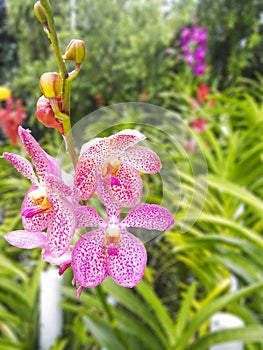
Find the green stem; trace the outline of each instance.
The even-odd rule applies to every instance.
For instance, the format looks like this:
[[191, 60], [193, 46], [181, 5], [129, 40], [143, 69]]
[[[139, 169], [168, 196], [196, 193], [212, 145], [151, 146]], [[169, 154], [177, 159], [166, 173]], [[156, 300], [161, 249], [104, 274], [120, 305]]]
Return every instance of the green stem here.
[[53, 15], [52, 8], [49, 1], [47, 0], [40, 0], [40, 2], [44, 9], [46, 15], [48, 27], [49, 35], [48, 35], [52, 45], [57, 61], [62, 78], [64, 81], [68, 76], [68, 72], [64, 61], [62, 56], [62, 52], [59, 43], [56, 31]]
[[72, 78], [68, 79], [69, 75], [63, 58], [62, 53], [57, 35], [54, 21], [52, 8], [48, 0], [39, 0], [44, 9], [47, 20], [47, 26], [45, 27], [45, 31], [50, 39], [58, 65], [60, 73], [62, 77], [63, 81], [63, 107], [62, 105], [63, 114], [59, 111], [54, 111], [55, 115], [63, 120], [63, 126], [65, 134], [65, 139], [67, 146], [67, 151], [71, 158], [74, 168], [76, 167], [77, 161], [77, 157], [74, 145], [74, 140], [72, 134], [71, 128], [70, 111], [70, 98]]
[[98, 285], [96, 288], [97, 293], [106, 313], [114, 331], [117, 337], [125, 349], [129, 350], [129, 346], [127, 345], [117, 327], [117, 322], [113, 315], [109, 306], [106, 300], [104, 292], [101, 285]]

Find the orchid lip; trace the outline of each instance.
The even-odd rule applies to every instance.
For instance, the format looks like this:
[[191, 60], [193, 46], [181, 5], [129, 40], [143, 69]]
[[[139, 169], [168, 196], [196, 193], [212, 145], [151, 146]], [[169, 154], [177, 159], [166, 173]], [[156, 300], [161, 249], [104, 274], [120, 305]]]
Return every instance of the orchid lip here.
[[42, 209], [40, 205], [33, 207], [24, 209], [22, 212], [22, 216], [26, 218], [31, 218], [38, 214], [44, 213], [46, 210], [47, 209]]

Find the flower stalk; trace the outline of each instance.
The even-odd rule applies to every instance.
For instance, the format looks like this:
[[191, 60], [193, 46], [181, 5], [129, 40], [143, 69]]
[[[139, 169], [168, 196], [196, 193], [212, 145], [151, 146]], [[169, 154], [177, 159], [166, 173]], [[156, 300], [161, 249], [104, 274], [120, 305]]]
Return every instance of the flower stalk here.
[[[74, 145], [74, 141], [72, 135], [71, 129], [70, 110], [70, 100], [71, 86], [72, 82], [77, 76], [80, 69], [80, 65], [77, 65], [78, 69], [75, 69], [74, 73], [70, 76], [67, 70], [59, 43], [58, 37], [56, 31], [53, 15], [52, 8], [48, 0], [39, 0], [42, 6], [46, 16], [47, 25], [46, 23], [45, 27], [45, 31], [51, 42], [53, 49], [57, 62], [59, 69], [60, 74], [62, 78], [63, 84], [63, 92], [62, 113], [58, 108], [54, 109], [54, 113], [58, 119], [62, 119], [63, 123], [63, 127], [65, 135], [65, 140], [67, 147], [67, 151], [71, 158], [74, 167], [76, 167], [77, 161], [77, 157]], [[51, 102], [52, 108], [55, 106]]]

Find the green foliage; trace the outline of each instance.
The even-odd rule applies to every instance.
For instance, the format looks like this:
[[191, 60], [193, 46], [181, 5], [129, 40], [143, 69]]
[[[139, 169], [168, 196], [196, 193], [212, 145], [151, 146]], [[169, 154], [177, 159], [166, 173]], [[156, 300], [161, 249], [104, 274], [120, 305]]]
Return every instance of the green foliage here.
[[237, 0], [232, 1], [224, 0], [200, 0], [198, 4], [196, 15], [200, 25], [206, 26], [210, 36], [209, 45], [209, 58], [211, 65], [211, 71], [220, 81], [222, 86], [226, 86], [231, 81], [235, 81], [241, 74], [251, 78], [255, 78], [255, 73], [258, 72], [262, 73], [262, 66], [263, 62], [260, 53], [262, 45], [262, 34], [263, 28], [261, 16], [263, 8], [262, 1], [258, 0], [243, 1]]
[[[249, 76], [260, 70], [261, 59], [258, 55], [262, 28], [259, 18], [262, 4], [255, 0], [249, 3], [205, 0], [198, 3], [198, 24], [207, 26], [210, 37], [210, 63], [213, 74], [210, 78], [212, 91], [210, 98], [216, 98], [215, 105], [201, 104], [197, 112], [189, 102], [189, 97], [196, 97], [196, 89], [200, 81], [184, 68], [176, 73], [172, 71], [177, 63], [164, 55], [164, 50], [182, 25], [191, 20], [190, 12], [186, 11], [182, 3], [174, 4], [172, 8], [178, 11], [174, 14], [161, 10], [159, 1], [129, 1], [121, 0], [109, 2], [91, 0], [79, 1], [76, 10], [76, 25], [72, 27], [72, 12], [69, 1], [53, 5], [63, 50], [73, 36], [86, 42], [88, 50], [87, 57], [80, 75], [77, 79], [72, 101], [72, 108], [75, 121], [101, 105], [134, 100], [155, 103], [177, 111], [187, 123], [197, 117], [205, 117], [209, 125], [204, 133], [193, 132], [207, 162], [208, 178], [203, 172], [194, 175], [185, 158], [169, 145], [168, 138], [160, 131], [151, 136], [154, 143], [167, 151], [179, 170], [180, 188], [175, 187], [167, 196], [171, 203], [177, 202], [179, 189], [183, 198], [178, 204], [175, 227], [147, 245], [149, 261], [145, 280], [133, 290], [121, 288], [108, 279], [100, 287], [83, 292], [80, 300], [76, 302], [74, 288], [66, 286], [63, 290], [64, 327], [62, 337], [57, 340], [50, 350], [107, 349], [148, 349], [203, 350], [214, 344], [227, 341], [243, 341], [250, 350], [262, 350], [263, 293], [262, 252], [263, 245], [262, 192], [263, 151], [262, 126], [263, 99], [262, 76], [256, 75], [257, 81], [237, 78], [241, 72]], [[22, 252], [9, 246], [2, 238], [0, 244], [0, 349], [34, 349], [37, 345], [38, 288], [39, 274], [44, 265], [37, 266], [39, 252]], [[26, 99], [28, 110], [33, 114], [39, 92], [38, 79], [43, 72], [57, 69], [40, 25], [33, 16], [32, 1], [8, 0], [8, 20], [11, 25], [9, 29], [17, 42], [19, 60], [12, 83], [16, 94]], [[21, 228], [20, 206], [29, 184], [10, 164], [4, 164], [0, 174], [0, 202], [2, 219], [1, 234]], [[211, 334], [209, 328], [211, 317], [218, 311], [231, 313], [240, 317], [246, 323], [242, 330], [225, 330]], [[44, 132], [45, 149], [55, 157], [60, 144], [60, 136], [53, 137], [53, 132]], [[191, 204], [196, 211], [203, 203], [204, 208], [195, 224], [182, 220]], [[162, 191], [159, 180], [151, 180], [149, 184], [155, 191], [155, 202], [161, 201]], [[122, 123], [132, 120], [139, 123], [141, 115], [130, 108]], [[231, 276], [235, 276], [239, 286], [238, 292], [231, 292]], [[113, 124], [117, 117], [113, 111], [101, 131]], [[174, 127], [168, 117], [163, 124], [169, 130]], [[220, 93], [216, 89], [219, 83], [229, 87]], [[181, 234], [180, 225], [190, 226], [186, 233]], [[6, 151], [21, 153], [20, 149], [6, 147]], [[190, 162], [195, 162], [198, 156], [189, 153]], [[0, 34], [7, 29], [1, 22]], [[67, 270], [66, 279], [73, 278]], [[191, 8], [191, 1], [187, 1], [187, 8]], [[181, 141], [185, 135], [177, 134]], [[236, 83], [229, 86], [231, 80]], [[196, 194], [193, 201], [193, 190]]]
[[[65, 287], [64, 291], [68, 299], [62, 306], [70, 312], [74, 312], [80, 325], [84, 323], [98, 341], [100, 345], [109, 349], [134, 349], [137, 345], [141, 349], [172, 349], [176, 350], [195, 349], [205, 349], [201, 347], [211, 345], [221, 342], [237, 340], [253, 343], [261, 342], [260, 333], [263, 327], [259, 324], [244, 327], [241, 332], [233, 332], [222, 331], [207, 335], [204, 331], [209, 325], [209, 318], [222, 308], [237, 305], [238, 301], [262, 289], [263, 283], [256, 283], [242, 289], [235, 293], [225, 294], [227, 285], [224, 281], [207, 295], [204, 299], [197, 298], [197, 284], [194, 282], [187, 287], [180, 301], [180, 307], [177, 313], [173, 315], [169, 314], [164, 306], [149, 284], [142, 282], [135, 288], [136, 293], [129, 289], [121, 288], [108, 279], [102, 285], [103, 291], [110, 294], [112, 302], [108, 303], [108, 312], [105, 308], [100, 293], [96, 293], [96, 289], [92, 290], [89, 297], [83, 296], [83, 301], [78, 305], [73, 306], [71, 300], [75, 297], [72, 293], [72, 289]], [[110, 320], [106, 321], [110, 314]], [[92, 299], [92, 303], [87, 302]]]

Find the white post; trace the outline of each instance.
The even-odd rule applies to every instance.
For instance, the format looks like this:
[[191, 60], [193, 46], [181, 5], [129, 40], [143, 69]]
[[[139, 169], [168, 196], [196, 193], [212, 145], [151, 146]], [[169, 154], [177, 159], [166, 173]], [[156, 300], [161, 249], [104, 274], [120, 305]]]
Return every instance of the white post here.
[[[236, 316], [229, 313], [223, 312], [218, 312], [213, 315], [211, 319], [210, 327], [210, 331], [213, 332], [225, 329], [229, 329], [242, 327], [245, 325], [244, 324], [243, 320]], [[243, 343], [241, 342], [228, 342], [226, 343], [221, 343], [217, 345], [215, 345], [209, 348], [209, 350], [243, 350]], [[230, 277], [231, 286], [230, 289], [230, 293], [235, 293], [238, 289], [238, 281], [233, 274]]]
[[61, 300], [61, 286], [62, 278], [58, 274], [58, 270], [54, 268], [50, 268], [47, 270], [42, 272], [41, 276], [40, 293], [40, 346], [40, 350], [46, 350], [53, 345], [57, 337], [61, 335], [62, 325], [62, 311], [59, 305]]
[[[222, 312], [223, 313], [217, 313], [212, 316], [211, 323], [211, 332], [217, 331], [225, 329], [229, 329], [242, 327], [244, 326], [244, 322], [238, 317], [234, 315]], [[235, 341], [237, 342], [233, 342], [221, 343], [217, 345], [210, 347], [210, 350], [243, 350], [243, 343], [241, 342]]]

